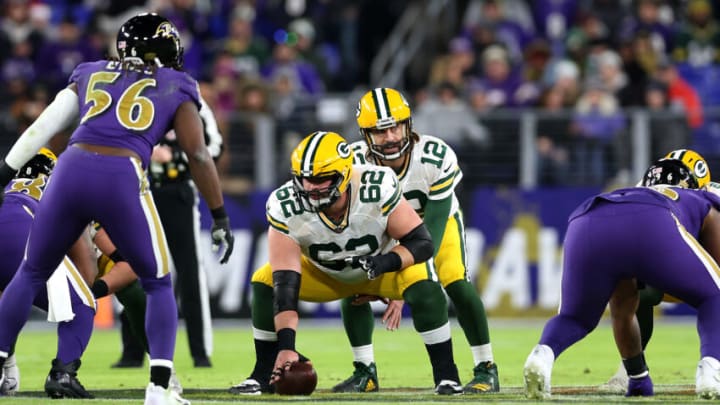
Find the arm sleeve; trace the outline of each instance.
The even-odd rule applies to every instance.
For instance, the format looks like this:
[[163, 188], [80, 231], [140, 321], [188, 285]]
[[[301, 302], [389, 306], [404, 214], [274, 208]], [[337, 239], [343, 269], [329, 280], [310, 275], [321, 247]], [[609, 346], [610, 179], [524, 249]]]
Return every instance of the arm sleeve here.
[[443, 238], [449, 215], [452, 204], [452, 195], [451, 195], [441, 200], [428, 200], [425, 209], [423, 220], [429, 232], [432, 237], [434, 252], [436, 254]]
[[53, 136], [67, 127], [78, 118], [79, 108], [78, 95], [72, 90], [65, 88], [58, 93], [52, 103], [48, 105], [36, 120], [26, 129], [13, 146], [6, 157], [5, 161], [11, 168], [19, 169], [33, 157], [41, 147], [45, 145]]

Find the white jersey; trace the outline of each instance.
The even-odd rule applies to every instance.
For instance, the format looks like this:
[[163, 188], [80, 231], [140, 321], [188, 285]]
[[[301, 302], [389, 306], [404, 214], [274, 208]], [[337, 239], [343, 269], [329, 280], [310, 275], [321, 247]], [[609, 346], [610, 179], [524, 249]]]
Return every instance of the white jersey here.
[[388, 235], [386, 231], [389, 216], [398, 205], [402, 197], [401, 191], [397, 178], [391, 169], [382, 167], [354, 165], [348, 188], [350, 195], [349, 207], [343, 222], [340, 226], [334, 224], [322, 214], [303, 211], [290, 180], [271, 194], [266, 205], [266, 213], [270, 226], [287, 235], [299, 244], [303, 254], [318, 268], [328, 275], [342, 282], [354, 284], [367, 280], [367, 275], [362, 269], [349, 267], [345, 262], [346, 258], [365, 255], [376, 255], [386, 253], [398, 242]]
[[702, 188], [705, 190], [714, 194], [718, 196], [720, 196], [720, 183], [716, 182], [710, 181]]
[[[423, 218], [426, 204], [428, 200], [442, 200], [452, 195], [452, 203], [449, 216], [453, 216], [459, 209], [459, 203], [454, 193], [455, 188], [462, 178], [462, 172], [459, 167], [456, 154], [449, 145], [439, 138], [428, 135], [420, 135], [419, 140], [412, 146], [411, 155], [407, 165], [398, 175], [405, 199], [409, 201], [418, 214]], [[355, 164], [377, 163], [377, 161], [369, 151], [365, 141], [359, 141], [351, 144]]]

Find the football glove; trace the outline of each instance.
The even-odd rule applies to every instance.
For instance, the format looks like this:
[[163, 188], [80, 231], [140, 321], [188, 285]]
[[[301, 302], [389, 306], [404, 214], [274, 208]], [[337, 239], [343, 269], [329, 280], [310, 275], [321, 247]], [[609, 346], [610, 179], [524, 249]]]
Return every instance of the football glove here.
[[228, 216], [222, 218], [214, 219], [213, 224], [211, 229], [212, 247], [213, 252], [221, 252], [220, 264], [226, 264], [233, 250], [234, 244], [234, 237], [230, 228]]
[[353, 267], [358, 267], [366, 272], [369, 280], [373, 280], [385, 273], [392, 272], [400, 270], [402, 263], [400, 256], [394, 252], [390, 252], [385, 254], [374, 256], [357, 256], [346, 259], [346, 262]]

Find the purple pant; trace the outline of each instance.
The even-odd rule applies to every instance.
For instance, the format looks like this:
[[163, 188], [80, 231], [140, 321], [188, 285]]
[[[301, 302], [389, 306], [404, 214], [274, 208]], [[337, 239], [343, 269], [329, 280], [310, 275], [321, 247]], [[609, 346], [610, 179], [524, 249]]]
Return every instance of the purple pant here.
[[101, 223], [114, 243], [139, 277], [147, 295], [146, 329], [151, 359], [172, 360], [177, 326], [177, 310], [169, 272], [169, 253], [160, 221], [147, 185], [146, 177], [138, 162], [130, 158], [101, 155], [69, 146], [61, 155], [37, 210], [27, 244], [27, 257], [0, 300], [0, 351], [8, 351], [27, 319], [33, 300], [70, 247], [90, 222], [94, 220]]
[[549, 345], [557, 357], [570, 346], [581, 339], [596, 327], [618, 281], [622, 279], [635, 278], [676, 297], [696, 308], [698, 312], [697, 327], [700, 339], [702, 356], [720, 357], [720, 289], [720, 270], [715, 262], [693, 237], [677, 221], [668, 209], [647, 204], [598, 202], [596, 208], [570, 221], [565, 239], [560, 312], [546, 324], [539, 343]]

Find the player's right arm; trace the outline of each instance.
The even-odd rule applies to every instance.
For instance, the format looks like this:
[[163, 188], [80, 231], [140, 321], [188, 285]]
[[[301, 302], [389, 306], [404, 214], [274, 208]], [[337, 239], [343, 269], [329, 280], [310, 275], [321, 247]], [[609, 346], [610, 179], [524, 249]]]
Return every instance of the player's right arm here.
[[21, 135], [15, 143], [4, 160], [0, 162], [0, 188], [4, 188], [15, 175], [20, 168], [26, 163], [55, 135], [66, 128], [78, 118], [79, 112], [79, 104], [76, 84], [72, 82], [69, 86], [59, 92], [54, 99], [43, 111], [39, 116]]
[[297, 242], [284, 233], [277, 230], [271, 226], [268, 232], [269, 260], [273, 275], [274, 308], [275, 318], [274, 316], [275, 329], [277, 333], [279, 350], [274, 368], [272, 383], [278, 378], [282, 370], [289, 369], [291, 363], [299, 360], [299, 356], [295, 349], [295, 337], [298, 324], [298, 307], [301, 272], [301, 250]]

